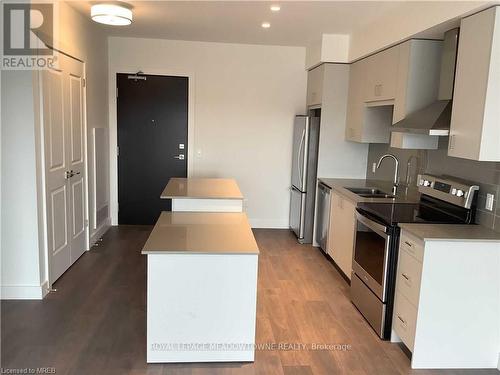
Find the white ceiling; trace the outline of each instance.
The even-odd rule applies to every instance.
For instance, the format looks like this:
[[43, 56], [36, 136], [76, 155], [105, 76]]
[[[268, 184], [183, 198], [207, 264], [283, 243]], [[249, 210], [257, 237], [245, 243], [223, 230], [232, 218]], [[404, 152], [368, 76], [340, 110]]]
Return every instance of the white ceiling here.
[[[291, 0], [271, 1], [264, 0], [246, 1], [233, 0], [229, 1], [167, 1], [163, 0], [149, 1], [126, 1], [125, 3], [133, 8], [134, 21], [131, 25], [122, 27], [99, 25], [110, 36], [157, 38], [165, 39], [294, 46], [307, 46], [320, 40], [322, 34], [349, 34], [362, 33], [371, 26], [378, 27], [381, 22], [385, 25], [388, 14], [402, 15], [407, 14], [409, 23], [416, 7], [425, 6], [426, 12], [441, 14], [446, 10], [452, 12], [458, 5], [469, 4], [480, 6], [487, 2], [477, 0], [471, 1], [458, 0], [430, 1], [426, 0], [406, 1], [300, 1]], [[69, 4], [90, 19], [90, 8], [92, 4], [105, 2], [110, 3], [119, 3], [123, 1], [109, 0], [68, 0]], [[438, 25], [428, 30], [419, 30], [419, 37], [442, 38], [442, 32], [447, 28], [458, 26], [458, 18], [448, 24]], [[280, 12], [271, 12], [270, 7], [273, 3], [281, 6]], [[271, 22], [271, 28], [265, 30], [261, 26], [261, 22]]]
[[[186, 40], [278, 45], [305, 46], [320, 39], [322, 33], [350, 34], [365, 27], [388, 11], [400, 6], [404, 6], [405, 2], [391, 1], [265, 1], [130, 1], [126, 3], [133, 5], [134, 21], [131, 26], [119, 27], [102, 26], [108, 35]], [[90, 6], [97, 1], [70, 1], [70, 5], [88, 17], [90, 13]], [[279, 4], [282, 8], [278, 13], [271, 12], [269, 8], [271, 4]], [[260, 25], [264, 20], [271, 23], [271, 29], [263, 29]]]

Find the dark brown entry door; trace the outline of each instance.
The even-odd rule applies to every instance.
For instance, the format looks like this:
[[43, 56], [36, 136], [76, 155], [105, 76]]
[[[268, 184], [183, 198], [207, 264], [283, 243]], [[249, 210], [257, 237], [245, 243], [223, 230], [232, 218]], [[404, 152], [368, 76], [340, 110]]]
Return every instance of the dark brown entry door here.
[[162, 211], [172, 210], [170, 200], [160, 200], [160, 194], [171, 177], [187, 177], [188, 97], [188, 77], [141, 75], [139, 80], [134, 74], [121, 74], [117, 75], [118, 162], [118, 199], [119, 207], [118, 218], [119, 224], [154, 224]]

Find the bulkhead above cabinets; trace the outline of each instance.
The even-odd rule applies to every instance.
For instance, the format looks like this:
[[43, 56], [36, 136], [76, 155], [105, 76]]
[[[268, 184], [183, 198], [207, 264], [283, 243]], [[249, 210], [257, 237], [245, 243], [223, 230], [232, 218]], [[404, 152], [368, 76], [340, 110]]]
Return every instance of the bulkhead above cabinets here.
[[347, 117], [346, 124], [346, 139], [351, 141], [365, 143], [390, 143], [391, 126], [413, 111], [424, 107], [437, 99], [442, 47], [442, 41], [412, 39], [351, 64]]

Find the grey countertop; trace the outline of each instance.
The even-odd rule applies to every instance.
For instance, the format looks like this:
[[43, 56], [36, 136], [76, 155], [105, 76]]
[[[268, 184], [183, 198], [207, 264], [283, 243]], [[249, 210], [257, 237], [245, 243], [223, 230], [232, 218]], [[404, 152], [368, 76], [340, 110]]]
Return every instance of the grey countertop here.
[[441, 240], [446, 241], [472, 241], [479, 242], [483, 241], [494, 242], [498, 242], [500, 247], [500, 233], [479, 225], [441, 224], [432, 224], [410, 223], [400, 223], [399, 226], [402, 230], [407, 231], [416, 237], [422, 240], [427, 241]]
[[346, 189], [347, 187], [361, 188], [365, 187], [376, 188], [390, 194], [392, 189], [392, 183], [386, 181], [359, 179], [347, 179], [325, 178], [319, 178], [318, 180], [331, 188], [351, 201], [356, 203], [367, 202], [394, 203], [398, 202], [405, 203], [415, 203], [419, 202], [420, 194], [415, 186], [408, 189], [404, 187], [399, 187], [398, 193], [397, 193], [395, 198], [370, 198], [362, 197]]
[[245, 213], [207, 212], [162, 212], [142, 250], [142, 254], [258, 254], [259, 250]]
[[235, 199], [242, 200], [243, 196], [235, 180], [234, 179], [212, 178], [171, 178], [165, 188], [160, 197], [162, 199], [182, 198], [191, 199]]
[[[486, 241], [500, 242], [500, 233], [496, 232], [491, 229], [478, 225], [437, 224], [407, 223], [400, 223], [399, 227], [409, 232], [418, 238], [424, 240]], [[364, 198], [346, 189], [348, 187], [354, 187], [358, 188], [367, 187], [371, 187], [379, 189], [390, 194], [392, 187], [392, 183], [385, 181], [358, 179], [347, 179], [319, 178], [318, 180], [325, 184], [346, 198], [357, 204], [362, 202], [397, 203], [415, 203], [419, 202], [420, 194], [415, 186], [409, 189], [401, 188], [395, 198]]]

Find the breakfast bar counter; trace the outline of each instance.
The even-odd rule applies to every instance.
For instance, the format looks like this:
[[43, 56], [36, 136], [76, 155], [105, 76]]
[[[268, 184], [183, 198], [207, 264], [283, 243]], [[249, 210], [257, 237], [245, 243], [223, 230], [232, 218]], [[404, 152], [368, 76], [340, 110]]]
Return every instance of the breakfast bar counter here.
[[258, 258], [259, 251], [246, 216], [240, 212], [162, 212], [142, 251], [147, 257], [147, 363], [178, 362], [242, 362], [254, 360]]
[[160, 197], [163, 199], [172, 199], [172, 211], [192, 211], [215, 212], [241, 212], [243, 208], [243, 196], [235, 180], [234, 179], [214, 178], [171, 178], [165, 188]]

